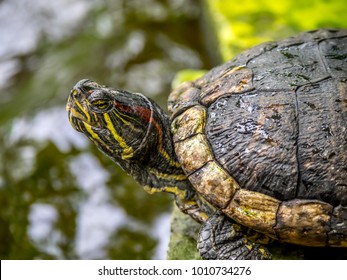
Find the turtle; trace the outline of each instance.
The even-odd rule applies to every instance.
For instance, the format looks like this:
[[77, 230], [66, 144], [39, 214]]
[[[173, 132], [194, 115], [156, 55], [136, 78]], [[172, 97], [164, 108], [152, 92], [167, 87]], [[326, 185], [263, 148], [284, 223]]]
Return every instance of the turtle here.
[[224, 64], [215, 67], [194, 81], [184, 82], [170, 93], [168, 100], [168, 113], [159, 107], [154, 101], [142, 94], [108, 87], [87, 79], [80, 80], [71, 90], [66, 107], [69, 120], [73, 128], [87, 136], [100, 150], [129, 174], [149, 193], [167, 192], [172, 194], [179, 209], [202, 225], [196, 242], [202, 259], [272, 259], [266, 244], [273, 241], [311, 247], [347, 247], [347, 29], [316, 29], [277, 41], [267, 42], [244, 51]]

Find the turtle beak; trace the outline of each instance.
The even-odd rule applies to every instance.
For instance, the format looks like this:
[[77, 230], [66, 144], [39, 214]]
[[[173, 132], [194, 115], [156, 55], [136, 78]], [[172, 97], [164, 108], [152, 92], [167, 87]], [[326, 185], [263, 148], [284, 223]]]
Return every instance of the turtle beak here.
[[91, 90], [95, 89], [97, 84], [94, 82], [88, 79], [83, 79], [78, 82], [75, 85], [72, 89], [70, 93], [66, 107], [67, 112], [73, 111], [73, 108], [80, 105], [83, 101], [91, 92]]
[[102, 88], [98, 84], [88, 79], [84, 79], [77, 82], [71, 91], [66, 105], [66, 109], [68, 113], [68, 118], [71, 124], [76, 130], [81, 132], [82, 128], [86, 124], [95, 127], [99, 127], [98, 123], [95, 118], [97, 118], [89, 110], [88, 106], [89, 102], [88, 101], [88, 97], [91, 93], [97, 89]]
[[81, 92], [76, 86], [71, 90], [66, 106], [66, 110], [68, 114], [68, 118], [71, 124], [76, 130], [80, 131], [78, 124], [79, 122], [88, 120], [87, 112], [84, 110], [82, 105], [78, 100], [78, 96], [79, 96]]
[[71, 93], [68, 98], [68, 100], [66, 106], [66, 111], [70, 114], [71, 109], [73, 106], [73, 99], [71, 97]]

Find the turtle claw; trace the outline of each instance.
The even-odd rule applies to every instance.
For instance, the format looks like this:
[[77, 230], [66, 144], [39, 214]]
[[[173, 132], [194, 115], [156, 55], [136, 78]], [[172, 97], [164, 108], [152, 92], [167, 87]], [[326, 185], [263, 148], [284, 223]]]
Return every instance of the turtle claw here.
[[202, 258], [207, 259], [234, 260], [246, 260], [267, 259], [271, 259], [271, 255], [265, 247], [252, 241], [247, 238], [247, 234], [249, 234], [249, 229], [236, 223], [221, 213], [215, 213], [209, 217], [209, 218], [200, 230], [198, 238], [198, 249]]

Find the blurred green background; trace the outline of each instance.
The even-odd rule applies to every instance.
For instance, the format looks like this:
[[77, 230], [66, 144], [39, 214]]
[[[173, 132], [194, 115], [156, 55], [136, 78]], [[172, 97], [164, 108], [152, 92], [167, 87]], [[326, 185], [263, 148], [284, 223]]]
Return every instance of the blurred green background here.
[[150, 196], [120, 169], [97, 151], [85, 138], [70, 127], [65, 110], [65, 104], [71, 87], [81, 78], [91, 78], [99, 83], [144, 93], [166, 108], [166, 100], [177, 72], [176, 82], [193, 77], [197, 72], [182, 69], [207, 69], [233, 56], [243, 49], [266, 40], [282, 38], [300, 31], [320, 27], [347, 27], [345, 17], [347, 9], [345, 0], [318, 1], [251, 1], [205, 0], [58, 0], [54, 1], [38, 0], [1, 0], [0, 5], [0, 239], [0, 259], [164, 259], [170, 234], [170, 215], [173, 205], [169, 195], [162, 194]]

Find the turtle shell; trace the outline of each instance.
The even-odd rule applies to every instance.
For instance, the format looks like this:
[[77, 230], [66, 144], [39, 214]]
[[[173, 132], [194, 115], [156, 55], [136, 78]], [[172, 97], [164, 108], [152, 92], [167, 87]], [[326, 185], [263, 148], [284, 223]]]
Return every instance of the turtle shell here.
[[213, 205], [238, 222], [282, 241], [311, 246], [347, 246], [347, 29], [322, 29], [304, 33], [281, 41], [262, 44], [244, 52], [228, 62], [213, 69], [196, 81], [184, 83], [170, 94], [169, 101], [169, 110], [172, 114], [172, 130], [176, 154], [184, 170], [197, 192]]

